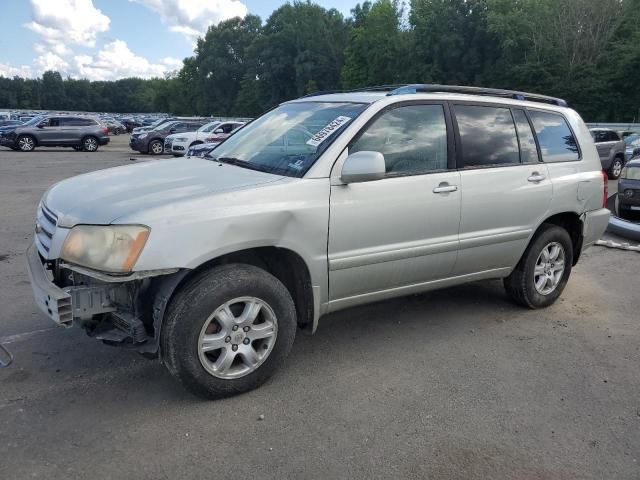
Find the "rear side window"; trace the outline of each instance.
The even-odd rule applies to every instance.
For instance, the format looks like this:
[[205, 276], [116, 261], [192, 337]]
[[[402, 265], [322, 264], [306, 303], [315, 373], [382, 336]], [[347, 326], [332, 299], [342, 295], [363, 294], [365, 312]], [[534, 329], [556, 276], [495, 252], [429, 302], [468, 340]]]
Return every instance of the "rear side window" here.
[[514, 120], [515, 120], [517, 130], [520, 149], [520, 159], [522, 163], [537, 163], [539, 159], [534, 135], [525, 113], [523, 110], [516, 109], [512, 111]]
[[91, 119], [85, 118], [68, 118], [67, 120], [66, 118], [64, 124], [68, 126], [86, 126], [95, 125], [95, 121]]
[[518, 140], [513, 118], [509, 108], [468, 105], [455, 105], [455, 114], [459, 129], [464, 167], [469, 167], [512, 164], [520, 163]]
[[576, 140], [566, 121], [563, 116], [551, 112], [533, 111], [528, 111], [535, 129], [542, 156], [543, 162], [558, 162], [575, 161], [579, 160], [579, 152]]

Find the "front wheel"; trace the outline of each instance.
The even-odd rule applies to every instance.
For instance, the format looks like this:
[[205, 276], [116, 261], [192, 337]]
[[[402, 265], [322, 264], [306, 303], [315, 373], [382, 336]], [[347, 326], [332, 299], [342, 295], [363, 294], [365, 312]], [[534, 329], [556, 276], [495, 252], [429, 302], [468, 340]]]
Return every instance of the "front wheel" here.
[[294, 303], [286, 287], [276, 278], [264, 270], [253, 266], [241, 264], [227, 264], [203, 273], [192, 279], [178, 292], [168, 308], [161, 334], [161, 350], [162, 358], [169, 371], [180, 380], [187, 389], [203, 398], [218, 398], [249, 391], [263, 384], [284, 362], [293, 344], [297, 327]]
[[151, 153], [155, 155], [158, 155], [162, 154], [164, 150], [164, 146], [162, 142], [158, 140], [155, 140], [150, 143], [149, 148], [149, 153]]
[[30, 152], [34, 150], [35, 148], [35, 141], [32, 136], [27, 135], [23, 135], [23, 136], [18, 137], [17, 143], [18, 147], [19, 150], [25, 152]]
[[614, 180], [619, 178], [622, 172], [624, 166], [624, 162], [623, 161], [620, 157], [615, 157], [612, 164], [609, 169], [608, 174], [609, 179], [610, 179]]
[[534, 237], [514, 271], [503, 281], [507, 294], [517, 303], [532, 309], [547, 307], [555, 302], [567, 284], [571, 271], [573, 260], [573, 244], [567, 231], [559, 226], [544, 223]]

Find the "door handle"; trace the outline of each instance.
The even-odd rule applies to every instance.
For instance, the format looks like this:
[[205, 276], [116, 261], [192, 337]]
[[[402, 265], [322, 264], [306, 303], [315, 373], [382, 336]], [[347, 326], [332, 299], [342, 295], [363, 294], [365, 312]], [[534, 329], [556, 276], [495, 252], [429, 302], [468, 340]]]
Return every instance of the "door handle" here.
[[533, 172], [528, 178], [529, 183], [530, 182], [537, 183], [543, 181], [546, 177], [546, 176], [537, 172]]
[[433, 193], [447, 193], [457, 191], [458, 187], [455, 185], [451, 185], [446, 182], [443, 182], [433, 189]]

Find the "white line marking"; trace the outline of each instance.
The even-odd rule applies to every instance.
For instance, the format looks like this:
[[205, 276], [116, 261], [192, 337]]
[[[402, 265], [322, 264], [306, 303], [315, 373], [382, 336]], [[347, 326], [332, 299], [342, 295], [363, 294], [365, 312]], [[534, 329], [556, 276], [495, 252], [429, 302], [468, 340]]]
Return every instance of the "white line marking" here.
[[7, 344], [14, 343], [19, 341], [26, 340], [36, 335], [58, 329], [58, 327], [51, 327], [47, 328], [28, 332], [2, 337], [0, 337], [0, 344]]

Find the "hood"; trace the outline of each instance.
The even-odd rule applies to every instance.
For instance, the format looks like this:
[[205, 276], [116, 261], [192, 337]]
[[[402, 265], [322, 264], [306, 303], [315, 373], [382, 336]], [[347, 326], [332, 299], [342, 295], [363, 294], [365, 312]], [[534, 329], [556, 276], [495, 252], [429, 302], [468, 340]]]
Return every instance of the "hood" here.
[[279, 176], [203, 159], [192, 158], [185, 160], [150, 161], [142, 164], [112, 168], [73, 177], [58, 183], [49, 189], [43, 198], [45, 205], [59, 216], [59, 226], [68, 227], [81, 223], [92, 224], [109, 224], [122, 217], [145, 210], [169, 204], [175, 204], [179, 213], [179, 202], [220, 193], [241, 190], [277, 181], [283, 177]]

